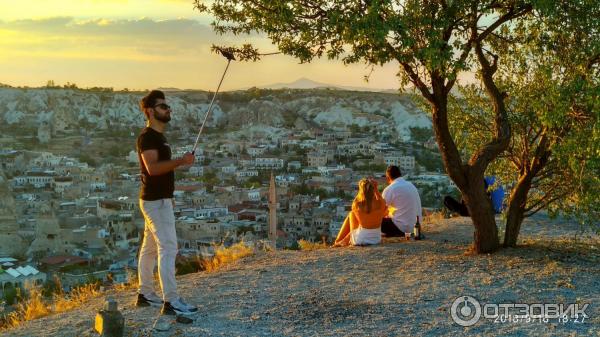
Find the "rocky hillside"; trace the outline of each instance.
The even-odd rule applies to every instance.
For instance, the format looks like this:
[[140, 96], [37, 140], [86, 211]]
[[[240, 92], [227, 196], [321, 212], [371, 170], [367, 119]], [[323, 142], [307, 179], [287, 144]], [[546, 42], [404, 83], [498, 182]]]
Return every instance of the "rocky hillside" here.
[[[325, 89], [307, 89], [303, 90], [281, 89], [274, 90], [253, 88], [248, 90], [220, 93], [209, 124], [215, 126], [234, 128], [251, 125], [258, 125], [277, 128], [292, 127], [299, 118], [314, 125], [347, 127], [353, 125], [360, 127], [368, 125], [389, 128], [402, 138], [409, 140], [411, 127], [431, 128], [431, 123], [427, 114], [417, 108], [408, 96], [389, 93], [360, 92]], [[17, 125], [36, 129], [42, 123], [48, 123], [54, 131], [101, 130], [117, 126], [127, 127], [143, 125], [143, 117], [138, 108], [138, 103], [144, 92], [120, 92], [71, 89], [32, 89], [0, 88], [0, 121], [9, 125]], [[212, 97], [212, 93], [192, 91], [169, 92], [168, 102], [173, 108], [173, 123], [175, 127], [185, 128], [191, 125], [195, 128], [203, 116]]]
[[[152, 326], [159, 314], [158, 308], [133, 308], [134, 291], [114, 293], [126, 320], [126, 336], [404, 336], [591, 336], [596, 334], [600, 319], [600, 279], [598, 237], [581, 233], [576, 225], [560, 221], [551, 221], [542, 216], [524, 222], [522, 247], [515, 249], [506, 249], [492, 255], [472, 256], [464, 254], [472, 237], [472, 227], [468, 218], [441, 219], [425, 225], [426, 240], [389, 242], [379, 246], [328, 249], [309, 251], [282, 251], [259, 254], [228, 266], [219, 272], [191, 274], [179, 278], [180, 291], [183, 296], [199, 306], [200, 312], [189, 326], [173, 322], [167, 332], [152, 331]], [[450, 312], [453, 301], [461, 295], [470, 295], [484, 303], [591, 303], [586, 312], [590, 317], [583, 322], [560, 322], [555, 319], [548, 322], [510, 323], [483, 319], [471, 327], [462, 327], [452, 321]], [[5, 333], [5, 336], [97, 336], [92, 329], [93, 317], [103, 302], [100, 298], [77, 310], [29, 322], [17, 329]]]

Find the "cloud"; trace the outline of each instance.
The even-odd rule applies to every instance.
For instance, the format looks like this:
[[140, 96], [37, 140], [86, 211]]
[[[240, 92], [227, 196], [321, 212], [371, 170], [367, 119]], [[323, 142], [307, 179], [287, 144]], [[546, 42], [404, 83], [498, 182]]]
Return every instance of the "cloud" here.
[[2, 11], [0, 15], [4, 20], [26, 19], [33, 18], [42, 18], [62, 16], [82, 18], [115, 18], [128, 19], [143, 16], [155, 18], [171, 18], [188, 17], [192, 15], [199, 20], [202, 15], [194, 10], [192, 0], [172, 1], [158, 0], [46, 0], [42, 1], [38, 0], [20, 0], [16, 1], [0, 0], [0, 2], [10, 2], [10, 5], [2, 6]]
[[48, 55], [55, 55], [57, 51], [66, 52], [70, 50], [79, 57], [86, 57], [86, 51], [90, 51], [87, 55], [92, 58], [96, 57], [98, 51], [107, 51], [114, 50], [122, 53], [125, 49], [132, 53], [150, 56], [162, 55], [163, 58], [172, 58], [193, 53], [208, 53], [210, 44], [219, 39], [208, 26], [190, 19], [153, 20], [148, 18], [121, 20], [111, 20], [103, 19], [81, 20], [70, 17], [55, 17], [42, 19], [27, 19], [8, 22], [0, 22], [0, 46], [9, 49], [14, 52], [36, 52], [42, 56], [45, 49]]
[[52, 17], [54, 18], [34, 19], [25, 19], [6, 22], [0, 21], [0, 29], [50, 35], [60, 34], [61, 35], [114, 35], [137, 36], [145, 36], [154, 35], [163, 37], [175, 35], [188, 34], [194, 34], [205, 37], [214, 35], [209, 27], [194, 20], [188, 19], [179, 19], [157, 20], [148, 18], [134, 19], [96, 19], [86, 20], [76, 19], [72, 17]]

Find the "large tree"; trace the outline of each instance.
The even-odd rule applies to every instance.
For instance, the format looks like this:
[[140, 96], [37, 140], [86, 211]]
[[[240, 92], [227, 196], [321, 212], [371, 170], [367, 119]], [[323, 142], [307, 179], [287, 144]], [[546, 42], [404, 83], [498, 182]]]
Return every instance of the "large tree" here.
[[[516, 32], [510, 41], [501, 33], [494, 37], [492, 48], [500, 57], [496, 82], [508, 95], [506, 102], [512, 133], [510, 147], [487, 170], [511, 187], [507, 202], [504, 246], [515, 246], [523, 219], [543, 209], [553, 213], [562, 212], [576, 216], [583, 222], [599, 224], [600, 208], [597, 201], [600, 196], [600, 22], [600, 3], [596, 1], [573, 1], [562, 6], [555, 16], [521, 22], [513, 28]], [[479, 85], [460, 87], [460, 94], [450, 100], [450, 109], [455, 117], [451, 122], [451, 129], [464, 158], [477, 149], [474, 145], [490, 137], [491, 131], [485, 122], [493, 116], [488, 99]], [[576, 15], [583, 12], [587, 15]]]
[[[489, 164], [510, 145], [511, 133], [505, 102], [506, 95], [498, 86], [495, 79], [498, 65], [498, 55], [489, 52], [491, 40], [503, 29], [508, 36], [519, 21], [552, 14], [551, 8], [561, 1], [483, 0], [355, 0], [350, 1], [314, 0], [214, 0], [207, 4], [200, 0], [196, 0], [196, 8], [214, 16], [213, 28], [219, 33], [248, 34], [254, 32], [264, 33], [282, 53], [294, 56], [302, 62], [309, 62], [316, 57], [326, 56], [331, 59], [340, 59], [345, 63], [363, 62], [375, 66], [394, 61], [398, 62], [401, 87], [411, 84], [430, 103], [434, 131], [446, 171], [462, 193], [474, 225], [474, 250], [479, 253], [495, 251], [500, 245], [492, 207], [484, 190], [484, 173]], [[478, 72], [493, 112], [492, 120], [486, 121], [492, 131], [491, 138], [484, 140], [470, 158], [463, 160], [449, 129], [448, 97], [459, 76], [466, 72]], [[252, 58], [252, 47], [246, 46], [242, 52], [244, 58]]]

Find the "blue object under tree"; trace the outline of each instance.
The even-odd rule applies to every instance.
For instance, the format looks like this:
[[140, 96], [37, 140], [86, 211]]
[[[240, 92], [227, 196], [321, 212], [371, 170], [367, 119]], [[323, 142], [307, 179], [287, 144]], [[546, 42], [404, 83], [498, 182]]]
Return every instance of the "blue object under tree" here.
[[[502, 185], [498, 184], [492, 191], [488, 191], [495, 213], [501, 213], [503, 209], [503, 203], [505, 191]], [[496, 176], [487, 176], [485, 178], [484, 177], [486, 192], [489, 186], [493, 186], [496, 181]]]

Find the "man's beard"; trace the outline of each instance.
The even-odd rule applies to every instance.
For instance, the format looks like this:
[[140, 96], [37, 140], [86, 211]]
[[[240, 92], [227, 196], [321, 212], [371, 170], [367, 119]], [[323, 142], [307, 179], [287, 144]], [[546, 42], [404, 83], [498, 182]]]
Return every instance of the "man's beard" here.
[[171, 119], [171, 116], [169, 114], [166, 114], [162, 115], [155, 115], [155, 119], [164, 123], [168, 123]]

